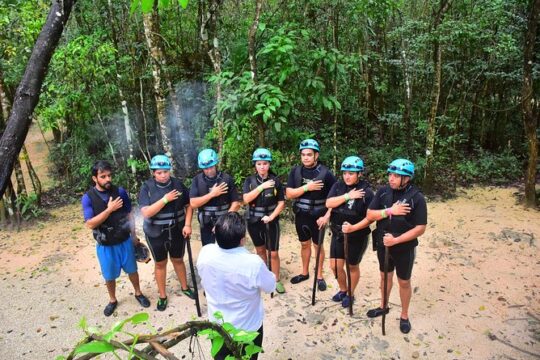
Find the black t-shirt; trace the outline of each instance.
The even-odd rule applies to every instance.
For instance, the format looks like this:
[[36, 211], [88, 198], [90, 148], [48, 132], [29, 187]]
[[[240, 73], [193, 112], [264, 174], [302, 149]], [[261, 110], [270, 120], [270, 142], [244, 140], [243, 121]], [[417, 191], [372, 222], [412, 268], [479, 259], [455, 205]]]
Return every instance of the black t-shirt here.
[[[217, 198], [213, 198], [207, 203], [202, 206], [215, 206], [221, 204], [220, 199], [224, 196], [229, 204], [236, 201], [240, 201], [240, 198], [237, 189], [231, 176], [223, 172], [218, 172], [215, 178], [209, 178], [201, 172], [194, 177], [190, 190], [189, 194], [190, 198], [194, 198], [206, 195], [209, 191], [211, 187], [217, 183], [221, 183], [225, 182], [228, 186], [228, 192], [225, 194]], [[207, 189], [199, 189], [198, 184], [202, 182], [206, 184]]]
[[[321, 170], [320, 166], [325, 166], [323, 165], [319, 164], [312, 168], [307, 168], [301, 165], [301, 183], [297, 183], [295, 174], [297, 167], [294, 167], [290, 172], [288, 176], [287, 187], [290, 188], [297, 188], [301, 186], [305, 185], [313, 181], [313, 179], [320, 175]], [[324, 175], [323, 184], [324, 184], [322, 189], [317, 191], [310, 191], [302, 195], [301, 198], [307, 199], [309, 200], [326, 199], [331, 188], [336, 182], [336, 179], [329, 169], [328, 169], [325, 176]]]
[[[256, 187], [263, 183], [263, 182], [268, 180], [268, 178], [264, 180], [257, 174], [251, 176], [246, 179], [243, 185], [243, 193], [245, 194], [250, 192]], [[283, 185], [279, 179], [280, 178], [270, 176], [271, 179], [275, 181], [274, 191], [274, 195], [278, 201], [284, 201], [285, 199]], [[255, 179], [255, 187], [253, 187], [253, 179]], [[262, 192], [265, 193], [271, 189]], [[254, 201], [258, 201], [257, 197]]]
[[[349, 186], [341, 181], [336, 182], [332, 187], [327, 198], [333, 198], [331, 197], [341, 196], [355, 188], [363, 189], [365, 193], [364, 197], [360, 199], [352, 199], [339, 206], [338, 209], [344, 206], [348, 206], [348, 209], [354, 211], [355, 215], [353, 216], [342, 214], [334, 209], [331, 214], [331, 221], [333, 226], [341, 226], [345, 220], [353, 224], [360, 221], [366, 217], [368, 207], [374, 197], [374, 193], [365, 180], [360, 180], [358, 185]], [[357, 235], [366, 235], [370, 233], [370, 227], [365, 228], [353, 233]]]
[[[414, 226], [427, 224], [427, 207], [425, 199], [421, 192], [417, 192], [412, 198], [409, 204], [411, 207], [411, 212], [405, 216], [405, 220], [409, 223]], [[391, 190], [389, 186], [385, 186], [378, 190], [369, 206], [369, 210], [381, 210], [386, 208], [382, 203], [383, 199], [383, 194], [388, 191]], [[407, 188], [402, 190], [394, 190], [392, 204], [403, 198]]]
[[[150, 198], [149, 194], [150, 190], [146, 182], [142, 186], [139, 195], [138, 200], [140, 208], [152, 205], [153, 203]], [[181, 189], [176, 189], [181, 193], [176, 201], [179, 201], [178, 209], [181, 209], [188, 205], [190, 201], [190, 196], [189, 192], [187, 188], [182, 182], [178, 181]], [[153, 179], [149, 180], [154, 182], [160, 194], [160, 198], [166, 194], [174, 189], [174, 185], [172, 180], [165, 184], [160, 183]]]

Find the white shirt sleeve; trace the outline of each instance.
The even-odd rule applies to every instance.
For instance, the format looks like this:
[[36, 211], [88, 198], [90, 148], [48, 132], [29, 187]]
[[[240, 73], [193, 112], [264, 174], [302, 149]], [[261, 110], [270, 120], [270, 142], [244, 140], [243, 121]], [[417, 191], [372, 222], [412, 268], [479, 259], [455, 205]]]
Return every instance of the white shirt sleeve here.
[[257, 286], [262, 290], [267, 293], [270, 293], [274, 291], [276, 286], [276, 279], [274, 273], [268, 270], [267, 266], [263, 263], [261, 261], [261, 264], [259, 272], [257, 278]]

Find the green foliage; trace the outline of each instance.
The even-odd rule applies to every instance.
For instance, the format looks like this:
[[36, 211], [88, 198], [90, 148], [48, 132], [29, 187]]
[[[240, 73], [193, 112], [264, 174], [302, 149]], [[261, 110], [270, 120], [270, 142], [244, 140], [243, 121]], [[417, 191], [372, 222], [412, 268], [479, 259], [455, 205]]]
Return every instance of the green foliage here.
[[495, 184], [499, 185], [511, 183], [516, 180], [522, 175], [521, 162], [516, 155], [512, 153], [508, 148], [499, 153], [488, 153], [481, 149], [477, 149], [477, 154], [471, 158], [464, 159], [458, 163], [457, 168], [460, 181], [465, 184], [469, 184], [473, 182], [479, 182], [487, 184]]
[[[261, 352], [262, 348], [253, 343], [259, 334], [257, 331], [247, 331], [235, 328], [231, 323], [224, 322], [223, 315], [219, 311], [214, 314], [214, 318], [218, 320], [225, 331], [229, 333], [235, 343], [242, 348], [242, 359], [246, 360], [250, 359], [252, 355]], [[211, 354], [213, 358], [217, 354], [224, 344], [224, 339], [220, 333], [212, 329], [206, 329], [198, 332], [199, 337], [200, 336], [206, 335], [207, 339], [212, 340]], [[234, 357], [229, 355], [226, 359], [234, 360]]]
[[44, 214], [44, 210], [39, 207], [38, 197], [36, 193], [32, 193], [28, 194], [18, 194], [17, 199], [16, 205], [20, 212], [24, 220], [28, 220], [38, 218]]

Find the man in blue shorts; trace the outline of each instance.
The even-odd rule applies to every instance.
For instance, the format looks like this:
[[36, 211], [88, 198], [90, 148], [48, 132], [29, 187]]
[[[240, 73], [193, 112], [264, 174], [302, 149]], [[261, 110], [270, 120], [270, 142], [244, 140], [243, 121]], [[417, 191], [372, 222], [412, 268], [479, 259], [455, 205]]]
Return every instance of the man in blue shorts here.
[[95, 186], [91, 188], [83, 195], [82, 200], [83, 213], [86, 226], [91, 229], [97, 243], [96, 250], [102, 273], [105, 280], [110, 300], [104, 310], [104, 316], [111, 316], [118, 304], [116, 296], [116, 280], [120, 275], [122, 269], [126, 272], [134, 288], [136, 300], [144, 307], [150, 307], [150, 302], [142, 293], [140, 289], [138, 272], [135, 257], [134, 246], [140, 242], [136, 236], [133, 218], [131, 214], [131, 203], [127, 193], [123, 188], [114, 186], [112, 182], [112, 167], [107, 161], [97, 161], [92, 168], [92, 176]]

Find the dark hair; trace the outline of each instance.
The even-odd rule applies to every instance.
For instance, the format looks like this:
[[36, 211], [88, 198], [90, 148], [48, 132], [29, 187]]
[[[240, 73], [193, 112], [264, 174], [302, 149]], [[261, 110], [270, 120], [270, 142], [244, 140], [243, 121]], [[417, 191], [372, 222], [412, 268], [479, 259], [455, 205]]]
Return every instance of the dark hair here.
[[222, 249], [230, 249], [238, 247], [241, 241], [245, 236], [246, 232], [246, 225], [243, 217], [236, 212], [228, 212], [217, 219], [214, 230], [217, 243]]
[[92, 172], [92, 176], [97, 176], [99, 171], [112, 171], [112, 167], [110, 163], [104, 160], [98, 160], [100, 161], [96, 161], [92, 167], [91, 172]]

